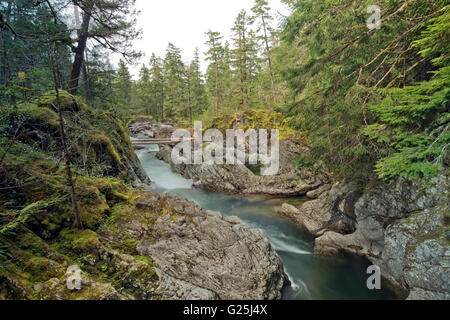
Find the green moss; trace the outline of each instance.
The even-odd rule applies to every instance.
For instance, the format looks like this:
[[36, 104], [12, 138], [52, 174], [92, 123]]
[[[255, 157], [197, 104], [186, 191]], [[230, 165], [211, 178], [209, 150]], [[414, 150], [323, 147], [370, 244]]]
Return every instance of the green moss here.
[[[66, 91], [60, 89], [59, 94], [61, 109], [63, 111], [79, 112], [82, 111], [87, 112], [91, 110], [80, 100], [76, 97], [71, 95]], [[53, 89], [37, 99], [36, 102], [40, 108], [46, 108], [54, 110], [57, 110], [57, 106], [56, 93]]]
[[204, 129], [212, 128], [216, 128], [220, 130], [235, 129], [241, 129], [245, 131], [251, 129], [259, 130], [258, 129], [274, 130], [279, 130], [281, 140], [291, 137], [301, 138], [306, 144], [307, 140], [305, 135], [290, 128], [289, 123], [290, 119], [285, 117], [279, 112], [263, 110], [252, 110], [248, 110], [231, 115], [222, 115], [213, 119], [212, 125]]
[[59, 119], [57, 113], [51, 109], [38, 107], [36, 104], [25, 104], [20, 106], [21, 111], [28, 115], [29, 119], [37, 124], [45, 125], [51, 130], [59, 130]]
[[145, 256], [135, 256], [136, 260], [142, 261], [143, 262], [149, 265], [153, 266], [153, 264], [154, 264], [152, 260]]
[[66, 231], [61, 232], [60, 241], [63, 246], [78, 253], [89, 253], [96, 250], [100, 243], [100, 240], [98, 236], [94, 231], [90, 230], [70, 230]]
[[24, 270], [29, 273], [33, 275], [32, 278], [33, 282], [40, 281], [46, 281], [52, 278], [58, 278], [64, 276], [66, 270], [56, 262], [46, 258], [42, 257], [32, 257], [25, 266]]
[[121, 237], [120, 245], [118, 246], [120, 250], [129, 254], [136, 254], [137, 252], [136, 250], [137, 242], [129, 236], [127, 235], [123, 235], [125, 236]]

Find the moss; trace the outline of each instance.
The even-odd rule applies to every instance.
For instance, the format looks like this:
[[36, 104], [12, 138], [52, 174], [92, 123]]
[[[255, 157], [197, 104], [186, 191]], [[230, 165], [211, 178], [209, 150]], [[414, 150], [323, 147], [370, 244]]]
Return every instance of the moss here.
[[[63, 111], [79, 112], [82, 111], [87, 112], [91, 110], [80, 100], [76, 97], [71, 95], [66, 91], [60, 89], [59, 94], [61, 109]], [[53, 109], [51, 110], [56, 110], [57, 103], [56, 98], [56, 93], [53, 89], [45, 94], [39, 97], [36, 101], [39, 107], [44, 108]]]
[[137, 254], [136, 245], [137, 247], [137, 242], [129, 236], [127, 235], [125, 235], [121, 237], [120, 241], [120, 245], [116, 246], [121, 251], [132, 255]]
[[97, 146], [104, 147], [113, 160], [115, 164], [119, 167], [123, 166], [120, 156], [118, 152], [109, 138], [102, 132], [97, 132], [89, 137], [89, 141], [95, 146]]
[[56, 112], [51, 109], [38, 107], [38, 105], [29, 103], [20, 106], [21, 111], [22, 111], [28, 115], [29, 119], [37, 124], [42, 124], [48, 127], [47, 129], [54, 130], [59, 130], [59, 118]]
[[46, 258], [42, 257], [32, 257], [26, 265], [23, 270], [33, 275], [32, 278], [33, 282], [40, 281], [46, 281], [52, 278], [58, 278], [64, 276], [66, 270], [56, 262]]
[[94, 231], [90, 230], [69, 230], [67, 231], [63, 231], [60, 236], [60, 241], [63, 247], [65, 247], [77, 253], [88, 253], [92, 252], [96, 250], [100, 244], [100, 240], [98, 236]]
[[[120, 120], [111, 113], [92, 110], [78, 99], [62, 90], [60, 94], [62, 108], [64, 112], [64, 118], [66, 125], [66, 136], [71, 149], [74, 165], [93, 175], [100, 176], [115, 176], [125, 180], [129, 179], [128, 162], [137, 160], [128, 135], [128, 129]], [[24, 123], [24, 133], [29, 130], [29, 134], [23, 141], [56, 157], [61, 157], [61, 143], [59, 133], [59, 117], [55, 108], [56, 97], [54, 91], [51, 91], [32, 102], [19, 105], [19, 109], [23, 113]]]
[[29, 280], [19, 275], [19, 272], [14, 272], [14, 273], [6, 271], [4, 268], [0, 268], [0, 299], [5, 300], [11, 299], [18, 300], [27, 299], [25, 300], [30, 300], [33, 298], [32, 291], [32, 282]]
[[275, 129], [279, 130], [281, 140], [283, 140], [291, 137], [300, 138], [306, 145], [307, 141], [305, 134], [299, 132], [289, 127], [289, 123], [290, 119], [285, 117], [279, 112], [263, 110], [252, 110], [250, 109], [245, 111], [236, 113], [232, 115], [224, 115], [214, 118], [211, 126], [204, 129], [212, 128], [216, 128], [223, 131], [229, 129], [241, 129], [245, 131], [251, 129], [265, 129], [269, 131]]
[[135, 259], [139, 261], [143, 262], [149, 265], [153, 266], [154, 264], [152, 260], [145, 256], [135, 256]]

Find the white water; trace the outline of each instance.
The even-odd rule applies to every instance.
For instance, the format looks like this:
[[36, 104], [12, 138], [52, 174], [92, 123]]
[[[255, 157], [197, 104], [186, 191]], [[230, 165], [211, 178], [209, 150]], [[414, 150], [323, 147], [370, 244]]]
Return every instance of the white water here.
[[313, 256], [314, 239], [293, 223], [276, 213], [283, 203], [293, 199], [277, 199], [264, 197], [231, 195], [219, 192], [211, 192], [192, 188], [192, 181], [172, 172], [169, 165], [155, 158], [154, 153], [143, 150], [138, 150], [137, 154], [153, 183], [153, 191], [160, 193], [174, 193], [182, 196], [196, 203], [205, 209], [218, 211], [227, 216], [238, 216], [251, 227], [263, 230], [274, 248], [283, 260], [285, 271], [292, 284], [284, 293], [284, 299], [384, 299], [394, 297], [387, 291], [371, 291], [366, 288], [367, 273], [366, 275], [367, 265], [364, 261], [353, 257], [341, 258], [326, 258]]

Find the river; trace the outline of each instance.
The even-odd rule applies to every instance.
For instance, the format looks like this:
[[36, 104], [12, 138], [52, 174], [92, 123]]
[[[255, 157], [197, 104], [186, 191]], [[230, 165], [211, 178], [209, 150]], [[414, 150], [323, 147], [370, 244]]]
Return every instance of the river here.
[[289, 220], [276, 214], [283, 202], [299, 203], [305, 199], [283, 199], [260, 196], [242, 196], [196, 189], [192, 187], [192, 181], [184, 178], [180, 175], [172, 172], [169, 165], [157, 159], [155, 153], [144, 150], [137, 150], [137, 154], [153, 183], [152, 190], [160, 194], [169, 193], [178, 194], [196, 203], [206, 210], [220, 211], [224, 216], [238, 216], [251, 227], [263, 230], [274, 248], [283, 260], [285, 271], [292, 283], [291, 287], [286, 289], [283, 293], [283, 298], [292, 300], [319, 299], [389, 299], [394, 298], [393, 294], [386, 290], [368, 290], [366, 283], [368, 276], [366, 272], [368, 265], [365, 261], [356, 257], [319, 257], [312, 254], [314, 246], [314, 238]]

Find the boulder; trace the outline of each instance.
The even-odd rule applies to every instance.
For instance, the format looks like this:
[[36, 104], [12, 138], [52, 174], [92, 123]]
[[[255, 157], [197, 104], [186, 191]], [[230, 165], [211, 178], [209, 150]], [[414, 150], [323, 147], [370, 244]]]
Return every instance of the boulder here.
[[337, 254], [344, 251], [356, 254], [364, 257], [381, 268], [383, 277], [400, 290], [405, 292], [412, 299], [447, 297], [450, 292], [450, 253], [449, 242], [446, 235], [450, 210], [449, 206], [448, 177], [442, 175], [426, 182], [422, 181], [411, 182], [403, 180], [399, 180], [392, 184], [382, 184], [369, 186], [355, 204], [354, 209], [356, 232], [346, 235], [333, 232], [327, 232], [316, 240], [315, 253], [329, 255]]

